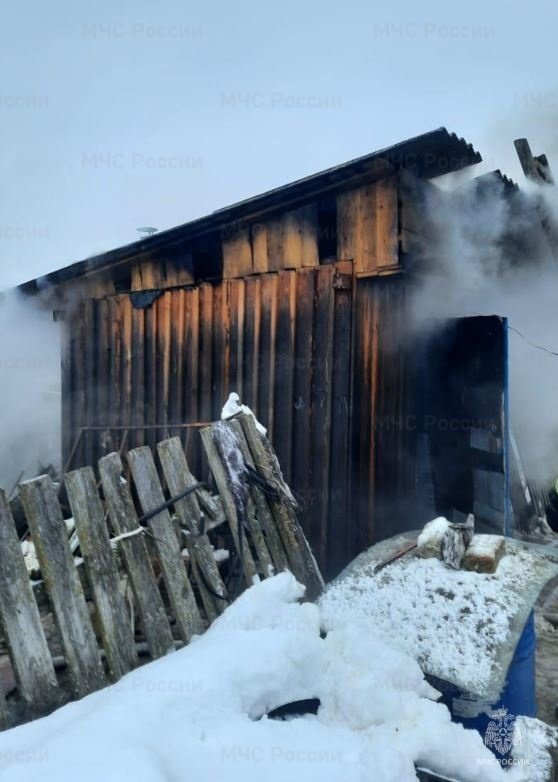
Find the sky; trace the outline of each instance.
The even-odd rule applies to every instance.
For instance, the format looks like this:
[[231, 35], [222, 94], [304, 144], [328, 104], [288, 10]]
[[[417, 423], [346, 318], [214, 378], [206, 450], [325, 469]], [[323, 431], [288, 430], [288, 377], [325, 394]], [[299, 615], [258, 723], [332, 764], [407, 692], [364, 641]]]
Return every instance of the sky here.
[[558, 96], [555, 45], [558, 4], [552, 0], [531, 0], [528, 13], [518, 13], [513, 3], [478, 0], [458, 4], [431, 0], [346, 0], [342, 3], [284, 0], [280, 3], [169, 0], [105, 2], [19, 0], [2, 6], [0, 33], [0, 288], [9, 287], [86, 257], [136, 240], [138, 227], [169, 228], [239, 200], [442, 125], [468, 138], [486, 158], [485, 169], [500, 167], [520, 180], [512, 139], [527, 135], [536, 155], [546, 151], [558, 172], [557, 138]]

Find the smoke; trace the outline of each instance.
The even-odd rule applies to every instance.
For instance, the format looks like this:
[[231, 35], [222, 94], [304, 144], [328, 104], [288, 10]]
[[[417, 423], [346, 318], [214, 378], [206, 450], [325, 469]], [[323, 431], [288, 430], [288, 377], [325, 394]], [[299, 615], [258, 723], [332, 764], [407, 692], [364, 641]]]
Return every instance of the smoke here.
[[50, 310], [42, 309], [38, 301], [25, 298], [14, 290], [0, 295], [0, 381], [1, 397], [0, 420], [0, 486], [9, 493], [22, 473], [27, 479], [35, 476], [43, 468], [51, 464], [60, 467], [60, 450], [61, 397], [60, 390], [60, 341], [59, 324], [54, 322]]
[[531, 479], [548, 480], [555, 476], [558, 463], [558, 354], [558, 325], [558, 265], [541, 225], [541, 220], [549, 226], [558, 221], [558, 192], [556, 188], [531, 186], [519, 192], [497, 176], [488, 175], [460, 187], [448, 194], [434, 189], [427, 202], [428, 236], [420, 262], [419, 285], [412, 301], [412, 321], [414, 329], [432, 329], [436, 319], [481, 315], [498, 315], [507, 317], [509, 326], [510, 390], [511, 424], [517, 438], [526, 472]]

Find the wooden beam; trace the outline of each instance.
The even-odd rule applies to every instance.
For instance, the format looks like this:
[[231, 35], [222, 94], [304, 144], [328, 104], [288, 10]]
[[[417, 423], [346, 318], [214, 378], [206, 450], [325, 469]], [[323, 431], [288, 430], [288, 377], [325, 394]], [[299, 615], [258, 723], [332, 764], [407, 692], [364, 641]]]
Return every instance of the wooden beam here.
[[527, 179], [539, 184], [554, 184], [555, 181], [546, 155], [541, 155], [537, 157], [533, 156], [528, 140], [524, 138], [514, 140], [514, 145], [523, 171]]

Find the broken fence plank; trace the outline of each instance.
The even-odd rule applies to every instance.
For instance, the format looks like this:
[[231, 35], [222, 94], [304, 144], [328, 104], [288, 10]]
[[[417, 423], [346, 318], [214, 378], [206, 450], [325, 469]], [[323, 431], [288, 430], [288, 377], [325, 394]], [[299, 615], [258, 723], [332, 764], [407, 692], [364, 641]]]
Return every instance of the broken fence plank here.
[[238, 515], [246, 522], [247, 529], [250, 533], [251, 541], [257, 558], [259, 574], [265, 578], [273, 573], [273, 564], [259, 523], [255, 517], [255, 510], [253, 501], [250, 495], [247, 470], [240, 446], [238, 434], [233, 423], [226, 421], [221, 421], [212, 425], [213, 440], [216, 444], [223, 465], [228, 478]]
[[65, 474], [65, 484], [78, 535], [80, 548], [85, 565], [99, 621], [99, 629], [111, 674], [116, 681], [137, 665], [137, 657], [134, 638], [120, 585], [120, 581], [114, 556], [111, 547], [108, 530], [104, 517], [104, 511], [96, 485], [95, 475], [91, 466]]
[[101, 688], [107, 683], [95, 635], [80, 580], [69, 545], [67, 529], [52, 481], [47, 475], [20, 484], [20, 494], [40, 565], [41, 573], [50, 597], [53, 610], [60, 633], [75, 693], [80, 697]]
[[[159, 557], [164, 581], [180, 635], [185, 642], [189, 642], [194, 635], [203, 632], [204, 626], [181, 554], [181, 549], [172, 522], [169, 511], [165, 509], [149, 520], [148, 525], [155, 539], [155, 544]], [[165, 499], [151, 450], [148, 446], [143, 446], [129, 452], [127, 457], [143, 512], [147, 514], [164, 503]]]
[[[8, 501], [4, 491], [0, 490], [0, 615], [4, 632], [21, 697], [25, 704], [29, 719], [43, 715], [60, 704], [60, 700], [56, 674], [41, 622], [38, 606], [35, 599]], [[5, 701], [2, 695], [0, 701], [0, 716]]]
[[[156, 582], [144, 536], [140, 534], [134, 534], [129, 537], [123, 538], [119, 543], [128, 574], [150, 654], [155, 659], [164, 655], [174, 648], [174, 641], [160, 592]], [[99, 470], [105, 498], [113, 529], [118, 536], [134, 533], [140, 528], [129, 485], [122, 477], [123, 467], [119, 454], [111, 453], [99, 460]]]
[[243, 415], [238, 418], [244, 431], [257, 470], [263, 479], [282, 496], [278, 497], [270, 497], [270, 506], [290, 562], [292, 572], [307, 588], [307, 595], [310, 600], [315, 599], [323, 590], [324, 582], [316, 561], [296, 515], [294, 498], [283, 478], [277, 458], [268, 440], [258, 432], [253, 417], [249, 415]]
[[205, 528], [207, 532], [214, 529], [227, 521], [222, 502], [221, 497], [212, 495], [205, 489], [201, 488], [196, 493], [200, 509], [204, 513], [205, 519]]
[[[264, 536], [275, 570], [281, 572], [289, 567], [286, 553], [265, 494], [262, 489], [255, 484], [251, 484], [250, 490], [255, 506], [256, 516]], [[249, 467], [255, 469], [254, 462], [240, 421], [233, 419], [230, 423], [236, 433], [244, 461]]]
[[[200, 534], [200, 522], [203, 515], [195, 492], [174, 503], [176, 513], [188, 533], [186, 542], [193, 566], [200, 571], [197, 575], [197, 581], [200, 593], [209, 621], [213, 621], [227, 606], [227, 592], [219, 571], [209, 539], [206, 534]], [[185, 454], [179, 437], [173, 437], [157, 444], [158, 452], [168, 488], [172, 496], [177, 496], [197, 482], [189, 470]]]
[[200, 430], [200, 433], [211, 471], [214, 477], [223, 505], [226, 516], [237, 551], [242, 558], [243, 568], [243, 576], [248, 586], [253, 585], [253, 578], [257, 575], [256, 568], [241, 519], [240, 524], [235, 500], [230, 487], [229, 478], [223, 464], [213, 436], [213, 428], [209, 426]]

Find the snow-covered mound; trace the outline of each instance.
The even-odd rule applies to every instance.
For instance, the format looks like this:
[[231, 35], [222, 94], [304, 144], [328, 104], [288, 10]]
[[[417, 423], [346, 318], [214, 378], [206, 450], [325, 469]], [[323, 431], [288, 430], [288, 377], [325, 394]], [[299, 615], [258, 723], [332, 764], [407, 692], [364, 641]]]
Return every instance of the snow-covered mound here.
[[423, 559], [411, 553], [375, 573], [384, 544], [399, 549], [407, 537], [402, 535], [371, 548], [355, 559], [339, 577], [329, 585], [319, 601], [322, 619], [326, 631], [358, 626], [363, 633], [371, 633], [415, 659], [426, 673], [454, 684], [464, 692], [483, 696], [490, 702], [496, 702], [521, 631], [537, 597], [545, 583], [558, 572], [555, 559], [515, 541], [507, 540], [507, 555], [502, 558], [495, 574], [452, 570], [436, 559]]
[[[372, 782], [404, 782], [416, 779], [414, 761], [463, 780], [533, 780], [533, 766], [544, 760], [544, 747], [529, 755], [530, 768], [516, 767], [509, 775], [500, 769], [478, 735], [451, 723], [447, 709], [430, 698], [436, 696], [412, 658], [381, 643], [368, 628], [350, 624], [321, 638], [321, 612], [315, 604], [299, 604], [303, 589], [288, 572], [257, 584], [241, 596], [204, 635], [185, 648], [132, 673], [113, 686], [63, 708], [46, 718], [0, 734], [0, 779], [4, 782], [75, 782], [123, 782], [215, 782], [222, 779], [249, 782]], [[315, 697], [321, 700], [319, 713], [280, 721], [265, 716], [271, 709], [289, 702]]]

